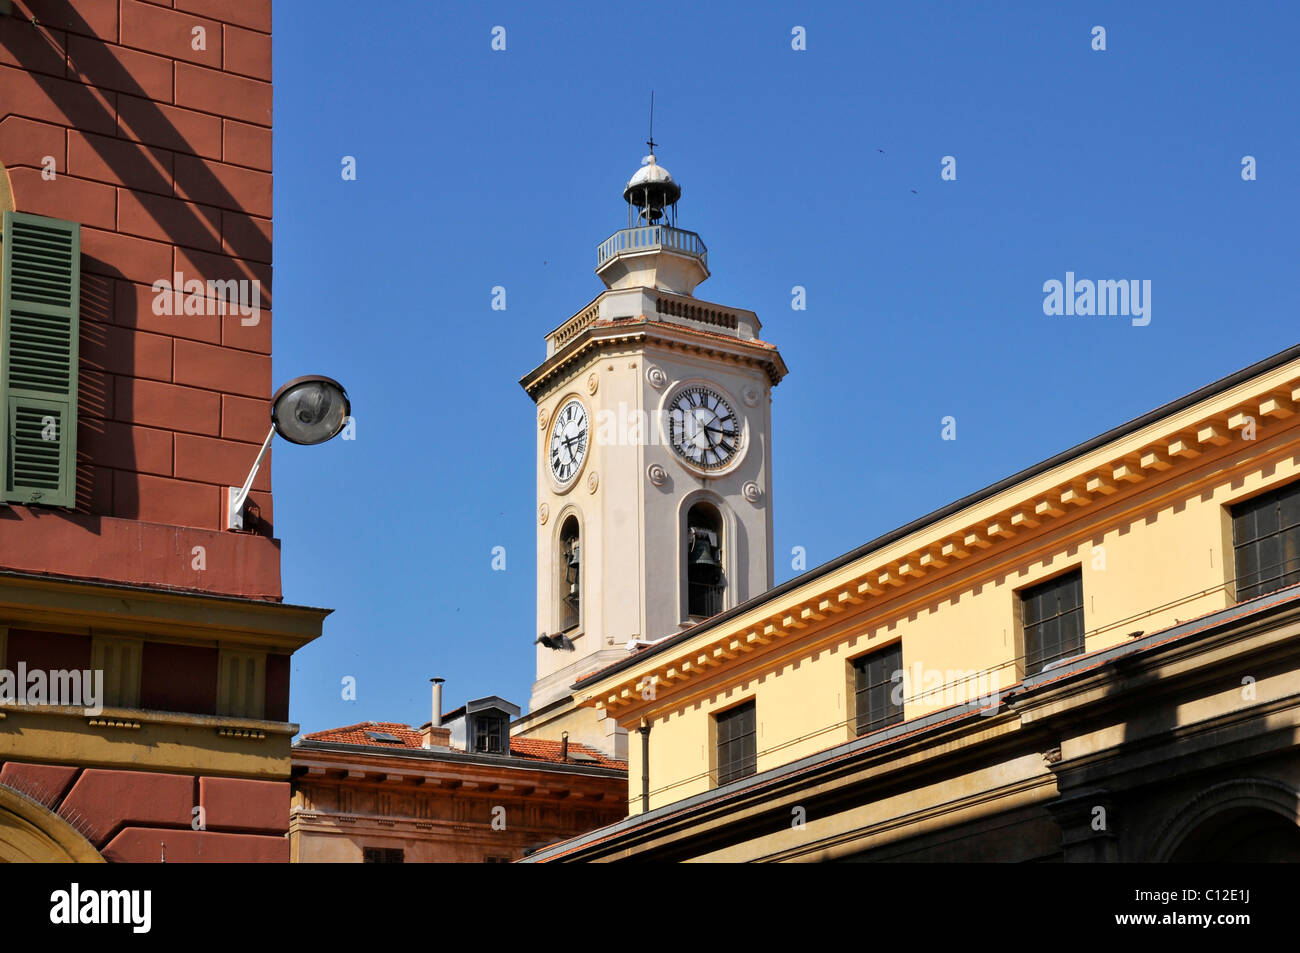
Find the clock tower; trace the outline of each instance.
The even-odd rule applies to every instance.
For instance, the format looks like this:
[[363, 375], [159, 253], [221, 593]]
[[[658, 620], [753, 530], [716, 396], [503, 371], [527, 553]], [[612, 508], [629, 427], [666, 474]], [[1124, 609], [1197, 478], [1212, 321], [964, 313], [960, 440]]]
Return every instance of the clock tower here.
[[572, 739], [625, 756], [625, 737], [591, 710], [572, 707], [570, 686], [577, 680], [626, 657], [638, 644], [662, 639], [767, 591], [773, 582], [770, 394], [787, 370], [775, 346], [759, 339], [760, 323], [754, 312], [698, 299], [694, 289], [709, 276], [707, 248], [699, 235], [676, 225], [681, 187], [651, 153], [624, 188], [627, 222], [598, 246], [596, 271], [606, 290], [546, 336], [546, 359], [520, 381], [537, 407], [537, 667], [528, 716], [516, 723], [516, 734]]

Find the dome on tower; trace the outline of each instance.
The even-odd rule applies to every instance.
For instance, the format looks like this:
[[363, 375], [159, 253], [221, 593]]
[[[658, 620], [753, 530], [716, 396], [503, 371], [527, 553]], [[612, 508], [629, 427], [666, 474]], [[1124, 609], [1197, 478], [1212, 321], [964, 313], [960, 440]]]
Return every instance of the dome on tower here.
[[651, 212], [648, 218], [655, 219], [660, 218], [663, 209], [676, 203], [681, 195], [681, 189], [665, 167], [658, 165], [655, 155], [651, 154], [643, 158], [641, 167], [628, 182], [623, 194], [625, 200], [631, 205]]

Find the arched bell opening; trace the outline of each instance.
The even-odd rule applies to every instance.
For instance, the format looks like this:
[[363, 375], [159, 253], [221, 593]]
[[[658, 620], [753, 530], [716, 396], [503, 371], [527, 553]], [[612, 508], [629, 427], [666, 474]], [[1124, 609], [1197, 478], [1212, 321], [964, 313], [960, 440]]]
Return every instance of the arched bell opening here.
[[558, 631], [567, 632], [577, 629], [581, 623], [581, 531], [577, 516], [571, 514], [562, 521], [557, 546], [555, 576], [557, 584], [556, 601], [559, 610]]
[[724, 523], [721, 513], [712, 503], [698, 502], [690, 507], [687, 513], [685, 540], [686, 592], [687, 616], [693, 620], [708, 618], [722, 612], [725, 607], [726, 581]]

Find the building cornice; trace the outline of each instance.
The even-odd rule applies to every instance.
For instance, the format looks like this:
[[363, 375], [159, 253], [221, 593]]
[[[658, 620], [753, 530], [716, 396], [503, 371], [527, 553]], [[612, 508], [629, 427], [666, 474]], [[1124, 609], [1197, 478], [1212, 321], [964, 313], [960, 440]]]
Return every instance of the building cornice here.
[[[854, 626], [902, 614], [921, 591], [932, 601], [1025, 556], [1034, 546], [1059, 548], [1061, 535], [1079, 535], [1120, 517], [1140, 495], [1149, 507], [1152, 494], [1170, 496], [1221, 480], [1225, 471], [1293, 453], [1300, 436], [1300, 349], [1299, 345], [931, 514], [767, 593], [574, 684], [578, 703], [601, 709], [625, 725], [681, 702], [707, 685], [733, 680], [760, 663], [769, 665], [781, 652], [798, 653], [850, 620]], [[1240, 433], [1252, 420], [1255, 440], [1244, 443]]]
[[664, 348], [754, 367], [762, 370], [774, 387], [788, 373], [788, 369], [776, 348], [764, 342], [734, 338], [674, 323], [656, 320], [642, 315], [635, 318], [594, 321], [541, 365], [520, 380], [521, 385], [535, 401], [540, 401], [557, 382], [566, 381], [592, 361], [607, 353], [633, 347], [656, 345]]
[[320, 636], [324, 620], [332, 610], [259, 600], [50, 577], [8, 571], [0, 573], [0, 615], [12, 626], [30, 625], [163, 636], [173, 640], [231, 643], [265, 648], [272, 651], [293, 652]]
[[[291, 748], [295, 776], [307, 781], [344, 780], [359, 782], [367, 779], [411, 782], [471, 791], [477, 788], [503, 791], [518, 787], [517, 793], [530, 793], [522, 789], [534, 787], [539, 790], [610, 778], [627, 779], [627, 770], [574, 763], [538, 762], [520, 758], [476, 755], [444, 749], [377, 749], [371, 746], [315, 741], [299, 741]], [[551, 776], [551, 783], [544, 783], [545, 776]]]

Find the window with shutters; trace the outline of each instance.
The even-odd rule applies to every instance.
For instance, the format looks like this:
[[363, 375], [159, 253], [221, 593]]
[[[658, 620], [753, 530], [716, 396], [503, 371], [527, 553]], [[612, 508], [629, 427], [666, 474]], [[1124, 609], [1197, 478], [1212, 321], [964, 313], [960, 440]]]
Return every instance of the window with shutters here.
[[1238, 601], [1254, 598], [1300, 582], [1300, 480], [1231, 507], [1236, 573], [1236, 593]]
[[1070, 572], [1020, 592], [1025, 675], [1035, 675], [1053, 662], [1080, 654], [1085, 650], [1081, 569]]
[[854, 716], [857, 736], [903, 721], [904, 705], [901, 696], [902, 650], [901, 641], [894, 645], [854, 660], [852, 664], [854, 680]]
[[6, 210], [0, 239], [0, 476], [3, 499], [13, 502], [75, 507], [75, 484], [80, 284], [80, 228], [79, 224]]
[[719, 786], [753, 775], [756, 771], [756, 703], [751, 701], [715, 716], [717, 777]]
[[260, 719], [264, 717], [265, 683], [265, 653], [222, 648], [219, 655], [217, 714]]

